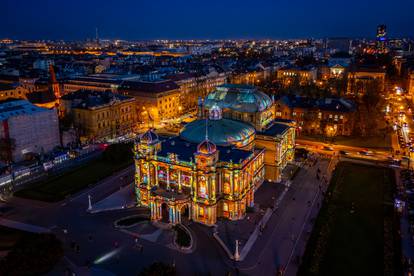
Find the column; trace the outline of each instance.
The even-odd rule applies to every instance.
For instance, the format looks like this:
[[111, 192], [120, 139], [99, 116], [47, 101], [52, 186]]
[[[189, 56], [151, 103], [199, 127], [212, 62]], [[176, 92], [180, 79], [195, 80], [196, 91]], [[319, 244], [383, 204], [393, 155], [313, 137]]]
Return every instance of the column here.
[[151, 201], [150, 205], [151, 217], [152, 220], [154, 217], [154, 210], [155, 212], [154, 207], [154, 205]]
[[211, 199], [215, 201], [216, 199], [216, 180], [215, 173], [211, 180]]
[[161, 205], [163, 204], [159, 204], [157, 218], [157, 220], [161, 218], [162, 216], [162, 209]]
[[155, 165], [155, 183], [157, 187], [158, 185], [158, 165]]
[[192, 179], [191, 191], [193, 199], [194, 203], [195, 202], [198, 196], [197, 192], [198, 193], [196, 185], [197, 180], [196, 178], [197, 176], [194, 177], [194, 173]]
[[146, 182], [147, 186], [150, 184], [150, 164], [151, 163], [147, 162], [147, 167], [148, 165], [147, 170], [147, 184]]
[[234, 194], [234, 175], [232, 170], [228, 173], [230, 173], [230, 190], [231, 188], [230, 193], [230, 198], [231, 200]]
[[179, 169], [178, 174], [178, 189], [180, 193], [182, 191], [181, 182], [181, 172]]
[[171, 189], [170, 188], [170, 169], [171, 168], [167, 167], [167, 173], [166, 171], [167, 175], [167, 190]]
[[[237, 191], [237, 197], [239, 197], [240, 193], [240, 175], [238, 171], [237, 173], [235, 173], [233, 177], [234, 178], [234, 182], [233, 193], [236, 189]], [[237, 178], [237, 182], [236, 180]]]
[[174, 209], [173, 207], [169, 207], [169, 222], [173, 224], [174, 222], [174, 216], [173, 211], [174, 213]]
[[210, 175], [206, 176], [206, 192], [208, 199], [211, 199], [211, 180], [212, 182]]
[[135, 162], [137, 163], [136, 164], [138, 163], [138, 165], [136, 165], [136, 180], [136, 184], [139, 185], [141, 181], [141, 175], [140, 177], [141, 171], [141, 166], [140, 162]]

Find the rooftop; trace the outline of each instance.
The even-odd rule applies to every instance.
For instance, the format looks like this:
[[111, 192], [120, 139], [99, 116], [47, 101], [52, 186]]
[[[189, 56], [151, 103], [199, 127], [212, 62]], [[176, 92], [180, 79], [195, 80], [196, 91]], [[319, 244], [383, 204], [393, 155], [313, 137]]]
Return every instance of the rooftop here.
[[[169, 153], [173, 153], [177, 155], [179, 160], [185, 161], [187, 162], [194, 161], [194, 155], [197, 151], [197, 143], [193, 143], [186, 141], [181, 138], [177, 136], [163, 141], [162, 144], [161, 151], [156, 156], [168, 157]], [[230, 147], [225, 147], [217, 146], [217, 150], [219, 151], [219, 160], [223, 162], [230, 162], [231, 160], [236, 163], [240, 163], [244, 160], [248, 159], [253, 153], [250, 151], [242, 150]]]
[[205, 101], [205, 105], [208, 109], [214, 105], [218, 105], [222, 109], [228, 108], [236, 111], [243, 112], [251, 113], [260, 112], [265, 110], [272, 106], [273, 103], [270, 97], [264, 93], [256, 89], [256, 87], [248, 85], [225, 84], [218, 87], [206, 97]]
[[261, 132], [256, 133], [259, 135], [260, 135], [273, 136], [271, 137], [282, 135], [291, 127], [287, 125], [280, 123], [274, 123], [271, 127]]
[[348, 99], [340, 98], [334, 98], [314, 99], [305, 97], [297, 96], [283, 96], [280, 100], [286, 105], [291, 108], [304, 108], [302, 109], [318, 108], [322, 110], [330, 111], [343, 112], [352, 112], [356, 110], [356, 107], [354, 102]]
[[7, 83], [0, 83], [0, 91], [4, 91], [13, 90], [15, 89], [15, 85]]
[[37, 106], [32, 104], [26, 100], [10, 100], [12, 101], [8, 101], [2, 102], [0, 104], [0, 120], [5, 120], [15, 116], [28, 115], [41, 112], [49, 111], [49, 109], [43, 108]]
[[235, 145], [239, 147], [248, 145], [254, 137], [255, 133], [255, 129], [251, 126], [240, 121], [231, 120], [227, 119], [211, 120], [199, 119], [201, 120], [196, 120], [186, 125], [180, 134], [182, 138], [190, 142], [196, 143], [200, 143], [205, 140], [207, 130], [208, 135], [208, 139], [219, 146], [228, 146]]
[[168, 75], [164, 77], [167, 79], [173, 81], [179, 81], [191, 79], [195, 78], [196, 76], [195, 74], [187, 73], [178, 73], [180, 74]]
[[179, 87], [175, 82], [168, 80], [162, 80], [160, 81], [125, 81], [121, 84], [120, 89], [121, 90], [134, 91], [140, 92], [155, 93], [159, 93], [166, 92], [174, 90], [179, 89]]
[[101, 92], [102, 91], [82, 90], [78, 90], [78, 91], [62, 96], [62, 100], [72, 101], [72, 108], [78, 108], [87, 109], [99, 107], [109, 105], [115, 102], [128, 101], [134, 99], [131, 97], [113, 93], [109, 91]]

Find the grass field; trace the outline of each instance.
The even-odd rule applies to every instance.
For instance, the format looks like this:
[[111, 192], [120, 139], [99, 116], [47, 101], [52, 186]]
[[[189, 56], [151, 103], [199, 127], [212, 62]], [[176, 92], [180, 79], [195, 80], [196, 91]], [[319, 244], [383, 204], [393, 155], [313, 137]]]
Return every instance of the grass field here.
[[[57, 202], [62, 200], [67, 196], [78, 192], [89, 185], [92, 185], [101, 180], [126, 167], [133, 163], [132, 155], [128, 153], [129, 148], [124, 145], [125, 149], [115, 149], [106, 156], [105, 155], [101, 158], [94, 160], [83, 166], [74, 170], [55, 177], [51, 177], [50, 179], [36, 183], [26, 188], [15, 193], [14, 195], [19, 197], [49, 202]], [[125, 152], [129, 154], [126, 158], [125, 156]]]
[[393, 275], [393, 271], [399, 268], [398, 262], [399, 258], [399, 246], [393, 235], [396, 231], [394, 224], [393, 199], [394, 175], [393, 171], [387, 168], [382, 168], [346, 162], [338, 164], [326, 197], [316, 222], [305, 252], [298, 275]]

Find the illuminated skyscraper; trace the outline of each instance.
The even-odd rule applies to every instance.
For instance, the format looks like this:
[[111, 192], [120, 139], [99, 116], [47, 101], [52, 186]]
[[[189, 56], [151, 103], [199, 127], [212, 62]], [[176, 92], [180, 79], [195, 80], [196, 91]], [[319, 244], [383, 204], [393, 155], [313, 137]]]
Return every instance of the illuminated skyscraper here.
[[377, 30], [377, 36], [376, 34], [377, 42], [377, 50], [380, 52], [385, 52], [386, 48], [386, 39], [387, 41], [386, 34], [386, 25], [378, 25]]

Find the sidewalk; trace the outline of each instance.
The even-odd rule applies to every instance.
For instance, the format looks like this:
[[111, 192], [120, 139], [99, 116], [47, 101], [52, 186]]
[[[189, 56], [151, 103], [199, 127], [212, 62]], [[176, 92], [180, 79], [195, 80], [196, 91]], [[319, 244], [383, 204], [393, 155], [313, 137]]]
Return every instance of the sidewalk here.
[[92, 204], [92, 209], [87, 211], [91, 213], [96, 213], [105, 211], [116, 210], [133, 207], [136, 205], [136, 200], [134, 192], [133, 184], [129, 184], [105, 198], [101, 200], [96, 203]]
[[217, 221], [217, 227], [216, 229], [218, 238], [220, 238], [224, 245], [234, 257], [236, 247], [236, 239], [239, 243], [239, 248], [240, 260], [243, 260], [246, 256], [264, 227], [272, 214], [272, 209], [275, 208], [276, 203], [284, 195], [286, 186], [284, 184], [264, 182], [255, 194], [255, 208], [254, 212], [247, 213], [244, 219], [235, 221], [230, 221], [226, 219], [221, 219]]

